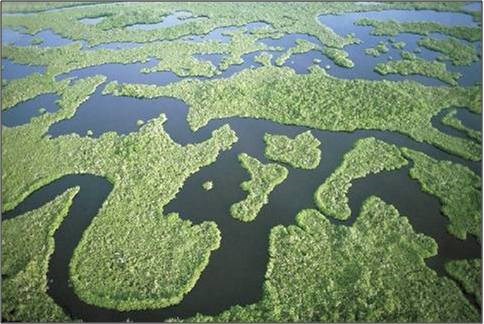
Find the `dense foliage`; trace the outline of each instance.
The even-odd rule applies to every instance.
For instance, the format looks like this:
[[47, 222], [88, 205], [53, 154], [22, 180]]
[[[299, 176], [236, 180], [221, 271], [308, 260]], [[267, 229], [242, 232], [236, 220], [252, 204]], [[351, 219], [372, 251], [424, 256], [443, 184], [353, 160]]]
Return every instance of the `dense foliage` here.
[[410, 59], [396, 60], [390, 61], [383, 63], [378, 63], [373, 70], [383, 75], [392, 74], [398, 74], [406, 76], [416, 74], [438, 79], [451, 85], [458, 85], [457, 81], [462, 75], [457, 72], [452, 72], [448, 71], [444, 63], [436, 61], [428, 61], [424, 59], [413, 57], [404, 54], [402, 55]]
[[476, 61], [480, 60], [477, 55], [476, 50], [473, 46], [465, 44], [461, 41], [451, 37], [443, 40], [439, 40], [431, 38], [425, 38], [419, 41], [418, 44], [431, 50], [437, 51], [443, 53], [447, 58], [451, 60], [454, 65], [469, 65]]
[[271, 64], [272, 56], [273, 55], [267, 52], [262, 52], [254, 57], [254, 61], [260, 63], [265, 66], [270, 66]]
[[348, 204], [348, 199], [347, 194], [351, 186], [351, 181], [362, 178], [371, 173], [375, 173], [393, 170], [402, 167], [408, 163], [396, 146], [384, 142], [371, 137], [364, 139], [358, 140], [353, 149], [345, 154], [342, 163], [325, 181], [317, 190], [315, 194], [315, 201], [318, 207], [324, 214], [341, 220], [345, 220], [351, 216], [351, 210]]
[[389, 51], [389, 49], [384, 42], [380, 41], [378, 45], [373, 48], [369, 48], [365, 49], [365, 53], [372, 56], [377, 57]]
[[453, 281], [439, 276], [425, 265], [424, 259], [437, 254], [437, 245], [433, 239], [414, 232], [407, 219], [401, 216], [395, 208], [376, 197], [370, 197], [364, 204], [360, 214], [352, 227], [334, 225], [324, 216], [315, 210], [303, 210], [296, 216], [297, 225], [287, 227], [277, 226], [271, 231], [269, 252], [270, 256], [262, 300], [254, 305], [236, 306], [216, 316], [199, 315], [188, 321], [247, 322], [436, 322], [474, 322], [479, 320], [479, 313], [467, 300]]
[[181, 219], [177, 214], [164, 215], [163, 208], [178, 192], [187, 178], [204, 166], [214, 162], [220, 152], [229, 148], [238, 139], [228, 125], [214, 131], [212, 138], [198, 144], [182, 146], [172, 141], [163, 129], [164, 117], [148, 122], [136, 133], [120, 136], [113, 132], [105, 134], [98, 139], [73, 135], [51, 138], [44, 136], [50, 125], [59, 120], [72, 117], [78, 107], [105, 78], [95, 77], [80, 80], [66, 87], [59, 102], [60, 109], [55, 113], [46, 113], [33, 119], [30, 124], [13, 128], [2, 127], [2, 161], [3, 167], [2, 206], [5, 211], [12, 208], [31, 192], [66, 174], [87, 173], [104, 176], [115, 186], [96, 217], [86, 231], [71, 260], [71, 277], [74, 289], [81, 299], [91, 304], [120, 310], [133, 309], [158, 308], [179, 302], [194, 285], [207, 263], [211, 252], [219, 246], [220, 235], [215, 223], [207, 222], [195, 225]]
[[239, 157], [242, 167], [246, 169], [250, 175], [250, 180], [246, 181], [241, 184], [241, 188], [249, 193], [245, 199], [232, 205], [230, 211], [232, 217], [245, 222], [249, 222], [254, 220], [263, 206], [268, 203], [269, 196], [276, 186], [283, 182], [287, 178], [288, 172], [286, 168], [277, 164], [263, 164], [256, 159], [242, 152]]
[[374, 27], [371, 33], [372, 35], [381, 36], [395, 36], [401, 33], [411, 33], [428, 36], [432, 33], [442, 33], [453, 37], [460, 38], [470, 41], [477, 41], [481, 39], [481, 29], [477, 27], [455, 26], [444, 25], [429, 21], [421, 22], [400, 22], [393, 20], [380, 20], [364, 18], [355, 22], [356, 25], [365, 26], [370, 26]]
[[69, 321], [69, 317], [64, 312], [52, 299], [47, 293], [47, 275], [49, 260], [55, 249], [54, 234], [67, 214], [73, 198], [80, 188], [72, 188], [43, 206], [12, 219], [2, 221], [2, 318], [8, 321], [35, 322]]
[[481, 178], [465, 166], [447, 161], [438, 161], [429, 157], [423, 153], [403, 148], [403, 154], [414, 162], [410, 172], [411, 177], [417, 180], [422, 185], [422, 190], [438, 197], [442, 205], [442, 211], [449, 219], [450, 223], [448, 229], [450, 233], [461, 239], [466, 239], [468, 233], [473, 235], [480, 239], [482, 238], [481, 227], [482, 222], [481, 207], [482, 203], [481, 194]]
[[[464, 127], [452, 112], [444, 117], [443, 123], [464, 131], [475, 140], [451, 136], [432, 127], [431, 119], [448, 106], [464, 106], [480, 114], [482, 90], [478, 87], [427, 87], [417, 83], [335, 79], [315, 65], [306, 76], [282, 66], [292, 55], [317, 49], [343, 68], [354, 67], [344, 47], [358, 42], [354, 35], [339, 35], [319, 21], [318, 15], [390, 9], [433, 9], [441, 11], [464, 11], [461, 3], [304, 3], [160, 3], [50, 3], [28, 4], [11, 2], [1, 6], [4, 12], [43, 12], [33, 15], [2, 15], [2, 28], [24, 29], [31, 35], [46, 30], [79, 42], [53, 48], [2, 46], [2, 56], [15, 63], [46, 66], [46, 74], [33, 74], [17, 80], [2, 80], [2, 110], [49, 92], [58, 95], [58, 111], [34, 117], [29, 124], [11, 128], [2, 126], [2, 211], [13, 209], [30, 193], [67, 174], [88, 173], [106, 177], [114, 188], [85, 232], [70, 263], [71, 286], [82, 300], [96, 306], [124, 311], [161, 308], [179, 303], [196, 283], [222, 239], [215, 222], [192, 223], [175, 214], [167, 214], [164, 209], [191, 175], [215, 161], [222, 151], [229, 150], [238, 138], [228, 124], [214, 131], [206, 141], [182, 146], [173, 141], [164, 129], [165, 115], [146, 122], [138, 120], [139, 131], [121, 136], [112, 131], [94, 139], [89, 129], [86, 138], [73, 134], [50, 139], [46, 132], [52, 124], [73, 117], [79, 107], [107, 78], [96, 76], [75, 81], [58, 77], [71, 71], [111, 63], [126, 64], [156, 62], [140, 71], [146, 73], [169, 71], [181, 77], [198, 77], [166, 86], [108, 83], [103, 94], [149, 98], [164, 96], [182, 98], [189, 106], [188, 122], [194, 131], [213, 119], [238, 116], [271, 120], [280, 123], [333, 131], [386, 130], [401, 133], [474, 161], [481, 160], [480, 133]], [[280, 321], [478, 321], [480, 315], [465, 299], [454, 281], [438, 276], [424, 264], [424, 259], [436, 254], [437, 246], [431, 239], [414, 233], [407, 221], [391, 206], [374, 197], [368, 199], [353, 227], [332, 225], [318, 210], [301, 210], [294, 226], [273, 228], [270, 238], [270, 256], [262, 300], [255, 305], [233, 307], [217, 317], [196, 316], [195, 320]], [[47, 265], [54, 248], [53, 235], [66, 213], [78, 189], [71, 189], [45, 206], [2, 224], [2, 318], [11, 321], [69, 321], [68, 315], [47, 295]], [[436, 161], [416, 152], [404, 150], [404, 155], [413, 161], [412, 174], [427, 192], [438, 196], [451, 223], [448, 229], [461, 239], [469, 233], [480, 237], [480, 178], [460, 165]], [[407, 162], [395, 146], [370, 138], [359, 141], [314, 196], [323, 214], [345, 220], [349, 215], [347, 193], [353, 180], [367, 175], [404, 166]], [[240, 185], [248, 197], [232, 205], [231, 216], [243, 221], [253, 221], [273, 191], [289, 174], [285, 166], [263, 163], [243, 153], [238, 158], [251, 177]], [[309, 131], [293, 138], [266, 133], [266, 157], [302, 169], [317, 168], [321, 158], [320, 143]], [[469, 40], [480, 39], [480, 28], [452, 27], [432, 24], [363, 21], [375, 28], [374, 33], [413, 32], [426, 35], [437, 32]], [[458, 77], [435, 62], [422, 62], [413, 53], [401, 51], [403, 61], [384, 63], [380, 69], [438, 77], [453, 85]], [[442, 52], [456, 64], [470, 64], [478, 59], [475, 50], [453, 38], [443, 41], [424, 39], [420, 45]], [[261, 40], [297, 33], [316, 37], [320, 44], [298, 39], [295, 46], [277, 57], [272, 67], [272, 52], [282, 50], [264, 45]], [[447, 272], [469, 292], [476, 294], [476, 264], [449, 263]], [[193, 18], [179, 25], [151, 30], [127, 30], [127, 26], [160, 22], [178, 10], [189, 10]], [[264, 67], [247, 70], [224, 80], [205, 80], [243, 62], [243, 55], [260, 52], [254, 59]], [[223, 32], [230, 42], [187, 40], [188, 36], [203, 35], [222, 27], [237, 27]], [[92, 49], [88, 46], [113, 42], [135, 42], [143, 45], [122, 49]], [[224, 55], [218, 66], [197, 57], [200, 53]], [[372, 55], [389, 51], [383, 42], [368, 52]], [[85, 18], [104, 18], [93, 26], [80, 22]], [[249, 30], [248, 23], [262, 23], [266, 26]], [[206, 191], [213, 188], [212, 180], [201, 184]], [[405, 45], [392, 41], [393, 47], [401, 49]], [[38, 45], [40, 38], [34, 38], [30, 45]]]
[[354, 67], [354, 63], [348, 58], [348, 53], [342, 50], [336, 48], [324, 47], [323, 52], [326, 56], [332, 60], [338, 65], [346, 68], [350, 68]]
[[454, 260], [449, 262], [444, 266], [449, 275], [461, 284], [464, 289], [464, 291], [475, 296], [477, 303], [481, 305], [482, 299], [482, 293], [481, 289], [482, 285], [481, 259], [473, 259], [469, 260]]
[[276, 135], [265, 133], [264, 140], [266, 144], [265, 151], [266, 157], [274, 161], [286, 163], [296, 168], [307, 169], [315, 169], [319, 165], [321, 158], [321, 151], [319, 147], [321, 143], [318, 139], [314, 137], [310, 131], [307, 131], [298, 135], [293, 139], [283, 135]]
[[294, 47], [290, 48], [280, 56], [276, 59], [275, 64], [278, 66], [282, 66], [292, 55], [296, 54], [300, 54], [308, 52], [312, 50], [320, 49], [321, 48], [317, 45], [309, 41], [302, 39], [297, 39], [295, 43], [297, 44]]
[[353, 131], [359, 129], [376, 129], [394, 131], [408, 135], [418, 141], [426, 142], [458, 155], [474, 160], [481, 160], [481, 147], [475, 142], [446, 134], [433, 127], [430, 119], [440, 111], [450, 106], [460, 106], [469, 107], [472, 111], [481, 112], [481, 87], [428, 87], [415, 82], [368, 81], [359, 79], [345, 80], [331, 77], [320, 67], [312, 67], [309, 74], [299, 75], [289, 68], [268, 66], [255, 69], [247, 69], [228, 79], [203, 81], [187, 80], [165, 86], [109, 83], [103, 91], [107, 94], [122, 95], [140, 98], [154, 98], [164, 96], [178, 97], [189, 105], [188, 122], [193, 130], [197, 130], [213, 119], [237, 116], [268, 119], [279, 123], [306, 126], [324, 130], [343, 131]]

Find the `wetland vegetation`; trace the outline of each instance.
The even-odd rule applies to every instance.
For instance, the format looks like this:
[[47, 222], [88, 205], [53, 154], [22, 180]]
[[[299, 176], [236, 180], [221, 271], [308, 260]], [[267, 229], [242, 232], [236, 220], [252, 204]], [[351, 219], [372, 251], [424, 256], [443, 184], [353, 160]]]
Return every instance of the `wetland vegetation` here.
[[432, 33], [440, 33], [470, 41], [477, 41], [481, 39], [481, 29], [476, 27], [458, 26], [451, 26], [440, 24], [433, 22], [399, 22], [394, 20], [384, 21], [372, 19], [362, 19], [356, 22], [356, 24], [362, 26], [373, 26], [372, 34], [379, 36], [395, 36], [401, 33], [411, 33], [428, 36]]
[[270, 193], [274, 190], [274, 188], [286, 179], [288, 172], [286, 168], [280, 165], [271, 163], [265, 165], [256, 159], [244, 153], [238, 156], [242, 167], [246, 169], [250, 175], [250, 180], [242, 183], [241, 187], [243, 190], [248, 192], [247, 197], [243, 200], [234, 204], [230, 208], [230, 212], [233, 218], [246, 222], [253, 221], [257, 216], [261, 208], [268, 203]]
[[63, 310], [52, 299], [47, 293], [48, 280], [47, 273], [49, 259], [55, 248], [53, 235], [68, 213], [69, 207], [79, 188], [73, 188], [40, 208], [26, 213], [16, 218], [2, 221], [2, 317], [9, 321], [30, 321], [34, 319], [47, 322], [58, 321], [66, 321], [70, 320]]
[[463, 43], [455, 38], [449, 38], [444, 40], [440, 40], [431, 38], [425, 38], [418, 42], [419, 45], [435, 51], [437, 51], [445, 55], [445, 57], [452, 61], [453, 65], [469, 65], [473, 62], [477, 61], [478, 57], [476, 51], [474, 47]]
[[384, 171], [390, 171], [402, 167], [408, 163], [402, 155], [397, 147], [375, 139], [376, 138], [367, 138], [358, 141], [352, 150], [345, 154], [341, 165], [317, 190], [315, 194], [315, 200], [318, 207], [324, 214], [342, 220], [348, 219], [351, 215], [351, 210], [348, 204], [348, 199], [347, 194], [351, 186], [351, 181], [364, 177], [371, 173], [376, 173]]
[[265, 134], [264, 139], [266, 144], [265, 153], [266, 157], [275, 161], [286, 163], [296, 168], [307, 169], [314, 169], [319, 165], [321, 158], [321, 150], [319, 147], [321, 143], [318, 139], [313, 136], [310, 131], [308, 131], [297, 135], [293, 140], [283, 135]]
[[398, 74], [406, 76], [408, 75], [417, 74], [438, 79], [450, 85], [458, 85], [458, 80], [462, 75], [461, 73], [448, 71], [444, 63], [436, 61], [429, 61], [412, 56], [407, 54], [403, 54], [404, 60], [394, 60], [376, 65], [374, 70], [382, 75], [393, 74]]
[[[323, 214], [311, 209], [301, 211], [296, 218], [296, 224], [287, 227], [277, 226], [271, 231], [269, 252], [270, 256], [262, 300], [258, 303], [242, 307], [237, 306], [215, 317], [200, 315], [188, 321], [278, 322], [283, 321], [297, 322], [301, 320], [325, 322], [366, 321], [383, 322], [387, 320], [426, 322], [454, 320], [459, 321], [477, 321], [479, 314], [460, 292], [457, 284], [446, 277], [440, 277], [426, 266], [423, 260], [437, 254], [437, 246], [434, 240], [421, 234], [415, 233], [405, 217], [400, 215], [395, 208], [376, 197], [370, 197], [364, 204], [354, 224], [350, 227], [332, 224]], [[407, 280], [401, 280], [402, 270]]]
[[[9, 321], [121, 321], [354, 322], [475, 322], [481, 321], [481, 264], [482, 188], [480, 175], [482, 155], [480, 60], [481, 12], [456, 2], [301, 3], [70, 3], [6, 3], [2, 4], [2, 319]], [[94, 124], [106, 102], [119, 108], [104, 125]], [[241, 259], [240, 273], [224, 265], [228, 251]], [[67, 176], [79, 181], [49, 195]], [[154, 115], [140, 115], [150, 105], [159, 107]], [[408, 205], [425, 206], [418, 212], [403, 212]], [[70, 222], [75, 215], [83, 217], [83, 227]], [[80, 178], [89, 177], [92, 187], [82, 187]], [[126, 110], [115, 103], [126, 100], [133, 109]], [[20, 123], [7, 123], [10, 115], [19, 116]], [[417, 193], [411, 201], [405, 200], [407, 190]], [[123, 132], [124, 121], [133, 127]], [[413, 17], [429, 16], [417, 22]]]

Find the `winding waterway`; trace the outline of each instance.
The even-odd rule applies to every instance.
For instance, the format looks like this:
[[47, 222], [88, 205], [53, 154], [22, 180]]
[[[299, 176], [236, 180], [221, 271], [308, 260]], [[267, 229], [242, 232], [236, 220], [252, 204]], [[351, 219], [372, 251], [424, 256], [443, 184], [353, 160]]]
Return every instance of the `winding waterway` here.
[[[60, 136], [74, 132], [84, 136], [91, 129], [95, 138], [110, 130], [123, 135], [136, 131], [138, 119], [146, 121], [163, 113], [168, 117], [164, 127], [173, 140], [183, 145], [200, 142], [210, 137], [213, 130], [227, 123], [236, 132], [239, 139], [229, 151], [223, 152], [215, 162], [188, 178], [180, 192], [164, 209], [166, 213], [177, 212], [183, 218], [198, 223], [209, 220], [215, 221], [222, 234], [221, 247], [212, 253], [209, 263], [195, 286], [178, 305], [156, 310], [121, 312], [88, 305], [79, 299], [69, 284], [68, 266], [73, 252], [85, 230], [109, 195], [112, 185], [102, 177], [84, 174], [64, 176], [34, 192], [13, 210], [2, 214], [4, 220], [41, 206], [71, 187], [80, 185], [80, 191], [74, 199], [68, 215], [55, 234], [56, 249], [49, 263], [49, 295], [74, 318], [86, 321], [161, 321], [168, 318], [193, 316], [197, 313], [216, 314], [236, 304], [244, 305], [257, 302], [261, 297], [268, 256], [268, 241], [271, 228], [279, 224], [287, 226], [295, 223], [295, 216], [302, 209], [315, 207], [313, 195], [317, 188], [341, 163], [344, 155], [358, 139], [372, 136], [387, 142], [421, 151], [436, 159], [453, 161], [467, 166], [477, 174], [481, 174], [481, 163], [468, 161], [449, 154], [430, 145], [417, 142], [402, 134], [379, 131], [334, 132], [310, 130], [322, 143], [323, 158], [318, 168], [311, 170], [299, 170], [286, 165], [289, 170], [288, 178], [270, 194], [269, 203], [263, 207], [255, 221], [246, 224], [232, 219], [229, 212], [230, 206], [247, 195], [239, 185], [250, 178], [236, 157], [241, 153], [247, 153], [265, 163], [270, 162], [264, 157], [264, 133], [282, 134], [292, 137], [310, 128], [277, 124], [270, 121], [240, 118], [229, 118], [214, 120], [196, 132], [192, 132], [187, 122], [188, 106], [180, 100], [169, 98], [147, 100], [101, 95], [101, 87], [80, 107], [73, 118], [55, 124], [48, 130], [51, 136]], [[349, 193], [349, 199], [352, 217], [344, 222], [329, 218], [334, 224], [350, 225], [355, 221], [364, 200], [371, 195], [376, 195], [397, 208], [401, 214], [408, 217], [415, 231], [423, 233], [435, 239], [439, 247], [438, 255], [426, 260], [427, 265], [436, 271], [438, 275], [445, 275], [443, 266], [448, 260], [480, 257], [482, 247], [473, 236], [462, 242], [447, 232], [448, 219], [440, 212], [441, 206], [437, 198], [421, 191], [420, 184], [408, 176], [411, 164], [398, 170], [376, 174], [354, 181]], [[97, 74], [107, 75], [108, 79], [123, 82], [168, 84], [182, 79], [171, 72], [141, 74], [140, 68], [157, 64], [156, 59], [149, 62], [129, 65], [109, 64], [73, 71], [59, 78], [81, 78]], [[51, 112], [58, 108], [53, 103], [57, 96], [45, 95], [21, 104], [2, 114], [2, 125], [13, 126], [27, 123], [41, 104]], [[318, 51], [290, 57], [286, 64], [303, 74], [316, 58], [321, 59], [321, 66], [332, 63]], [[258, 51], [244, 56], [244, 64], [232, 66], [216, 78], [227, 78], [247, 68], [261, 66], [253, 60]], [[457, 116], [464, 124], [480, 131], [480, 116], [459, 108]], [[275, 40], [263, 40], [271, 45], [290, 47], [298, 35]], [[206, 192], [201, 185], [207, 180], [213, 181], [215, 188]], [[371, 79], [372, 70], [353, 70]], [[339, 71], [352, 71], [332, 66], [330, 72], [338, 76]], [[406, 77], [411, 79], [440, 85], [439, 81]], [[199, 58], [221, 61], [221, 57], [205, 55]], [[211, 37], [227, 37], [218, 29]], [[434, 125], [439, 123], [442, 113], [433, 120]], [[432, 51], [424, 52], [420, 55], [435, 55]], [[438, 128], [450, 134], [453, 130]], [[350, 73], [345, 78], [358, 77]]]
[[[230, 151], [222, 153], [216, 162], [189, 178], [176, 198], [165, 207], [166, 212], [178, 212], [182, 218], [189, 219], [195, 223], [211, 220], [215, 221], [222, 234], [221, 248], [212, 254], [209, 264], [194, 288], [180, 304], [160, 310], [125, 312], [119, 312], [87, 305], [78, 298], [68, 284], [68, 264], [74, 248], [110, 190], [112, 186], [103, 178], [87, 175], [70, 175], [57, 180], [33, 193], [13, 211], [6, 214], [7, 218], [41, 206], [70, 187], [80, 184], [81, 190], [69, 212], [69, 216], [55, 235], [56, 251], [49, 264], [50, 295], [73, 317], [89, 321], [115, 321], [129, 319], [140, 321], [159, 321], [167, 318], [192, 316], [196, 313], [215, 314], [233, 305], [254, 303], [260, 299], [268, 255], [267, 251], [270, 229], [278, 224], [287, 225], [294, 224], [294, 216], [303, 208], [314, 208], [313, 195], [317, 188], [338, 166], [342, 161], [343, 154], [349, 150], [357, 139], [372, 136], [399, 145], [422, 151], [435, 158], [450, 160], [461, 163], [480, 173], [480, 164], [463, 160], [439, 150], [430, 145], [414, 142], [405, 136], [393, 133], [376, 131], [359, 131], [351, 133], [328, 132], [312, 130], [313, 134], [322, 142], [323, 158], [318, 168], [314, 170], [300, 170], [286, 166], [290, 170], [288, 178], [271, 193], [269, 203], [263, 207], [256, 220], [248, 224], [232, 219], [229, 213], [230, 205], [244, 198], [245, 194], [239, 185], [249, 177], [237, 160], [238, 154], [245, 152], [265, 162], [263, 136], [265, 132], [294, 136], [308, 128], [281, 125], [267, 121], [238, 118], [215, 120], [194, 134], [186, 122], [187, 107], [180, 102], [179, 109], [168, 109], [164, 111], [168, 118], [165, 127], [172, 138], [183, 145], [204, 140], [210, 136], [211, 131], [228, 122], [240, 138]], [[440, 213], [440, 204], [436, 198], [421, 191], [418, 183], [410, 179], [407, 167], [396, 171], [377, 174], [355, 181], [349, 193], [352, 216], [350, 220], [342, 222], [331, 219], [336, 224], [352, 225], [363, 201], [374, 193], [395, 206], [403, 215], [407, 216], [417, 232], [422, 232], [434, 238], [439, 245], [439, 254], [426, 262], [440, 275], [444, 274], [443, 265], [446, 261], [457, 258], [480, 256], [480, 244], [473, 238], [462, 241], [448, 234], [446, 227], [449, 220]], [[214, 181], [215, 188], [207, 192], [200, 185], [207, 180]]]

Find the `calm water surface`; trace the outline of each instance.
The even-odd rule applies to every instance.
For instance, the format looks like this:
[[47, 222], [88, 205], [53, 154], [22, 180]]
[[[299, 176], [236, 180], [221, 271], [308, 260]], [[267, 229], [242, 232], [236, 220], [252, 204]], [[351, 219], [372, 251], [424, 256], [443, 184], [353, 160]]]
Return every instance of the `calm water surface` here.
[[[178, 195], [165, 208], [166, 212], [178, 212], [180, 216], [197, 224], [207, 220], [214, 220], [222, 233], [221, 248], [212, 253], [209, 264], [194, 288], [180, 304], [160, 310], [127, 312], [114, 311], [88, 305], [80, 301], [68, 285], [68, 263], [81, 236], [108, 195], [112, 187], [105, 179], [90, 175], [67, 175], [33, 193], [14, 210], [5, 214], [3, 218], [9, 218], [42, 205], [70, 187], [81, 185], [81, 191], [76, 197], [67, 217], [55, 235], [56, 249], [49, 265], [49, 293], [71, 316], [88, 321], [119, 321], [129, 319], [139, 321], [160, 321], [167, 318], [192, 316], [196, 313], [216, 314], [233, 305], [254, 303], [260, 300], [268, 256], [267, 252], [270, 229], [278, 224], [287, 225], [295, 224], [295, 215], [303, 208], [315, 208], [313, 195], [319, 185], [341, 164], [343, 156], [358, 139], [373, 136], [390, 143], [418, 150], [440, 160], [448, 160], [466, 165], [476, 173], [481, 174], [481, 165], [446, 153], [430, 145], [416, 142], [403, 135], [381, 131], [331, 132], [311, 130], [322, 143], [323, 159], [316, 170], [300, 170], [288, 167], [289, 177], [270, 194], [269, 203], [264, 206], [254, 222], [244, 223], [231, 218], [229, 211], [231, 205], [244, 198], [246, 194], [239, 185], [250, 177], [237, 160], [239, 154], [245, 152], [265, 163], [263, 136], [266, 132], [294, 137], [309, 128], [280, 125], [269, 121], [239, 118], [229, 118], [212, 121], [195, 133], [190, 130], [186, 118], [188, 106], [180, 100], [169, 98], [142, 100], [126, 97], [102, 96], [102, 84], [89, 99], [81, 105], [73, 118], [52, 125], [48, 133], [55, 137], [74, 132], [86, 137], [87, 130], [92, 130], [95, 138], [108, 131], [127, 134], [138, 130], [137, 120], [147, 121], [163, 113], [168, 117], [164, 127], [173, 140], [183, 145], [200, 142], [210, 137], [213, 130], [227, 123], [236, 131], [239, 139], [230, 151], [221, 153], [217, 161], [188, 178]], [[348, 221], [342, 222], [331, 219], [335, 224], [350, 225], [354, 222], [364, 200], [374, 194], [395, 205], [401, 214], [408, 217], [415, 230], [435, 238], [439, 246], [439, 254], [425, 262], [440, 275], [444, 275], [443, 265], [447, 260], [480, 257], [481, 247], [473, 237], [462, 242], [447, 233], [448, 220], [440, 211], [441, 206], [437, 198], [421, 191], [420, 185], [408, 176], [409, 166], [395, 171], [382, 173], [354, 181], [349, 194], [352, 216]], [[293, 56], [285, 63], [299, 73], [307, 73], [307, 69], [318, 59], [322, 67], [329, 65], [328, 73], [341, 78], [390, 79], [396, 80], [409, 79], [431, 85], [442, 85], [440, 81], [421, 77], [381, 76], [372, 70], [376, 63], [399, 58], [399, 52], [389, 45], [390, 51], [377, 59], [364, 54], [363, 50], [389, 38], [370, 36], [371, 28], [351, 25], [356, 20], [362, 18], [361, 14], [350, 14], [342, 16], [321, 16], [320, 20], [342, 35], [353, 31], [364, 43], [345, 48], [356, 65], [354, 69], [346, 69], [336, 66], [318, 51]], [[157, 61], [153, 59], [145, 63], [125, 65], [109, 64], [72, 71], [57, 78], [82, 78], [97, 74], [107, 75], [108, 81], [137, 83], [168, 84], [183, 79], [170, 72], [142, 74], [140, 69], [156, 65]], [[2, 125], [14, 126], [26, 123], [43, 107], [53, 113], [57, 108], [55, 95], [43, 95], [20, 104], [2, 113]], [[405, 12], [393, 10], [381, 13], [370, 13], [364, 16], [379, 19], [397, 18], [401, 21], [426, 20], [459, 25], [474, 25], [469, 15], [419, 11]], [[214, 78], [227, 78], [245, 69], [261, 66], [254, 59], [258, 51], [244, 56], [244, 64], [232, 66]], [[317, 38], [299, 34], [276, 39], [261, 40], [269, 46], [293, 47], [296, 39], [303, 38], [323, 47]], [[459, 109], [457, 116], [465, 125], [477, 130], [481, 130], [481, 115], [471, 113], [466, 109]], [[212, 31], [206, 38], [195, 36], [190, 41], [218, 40], [228, 43], [230, 36], [222, 35], [233, 27]], [[12, 79], [25, 76], [32, 67], [19, 67], [12, 62], [2, 61], [12, 71], [5, 72]], [[399, 34], [394, 40], [407, 42], [406, 50], [415, 51], [419, 35]], [[480, 78], [481, 70], [472, 66], [460, 81], [464, 84], [472, 84]], [[32, 39], [25, 39], [25, 34], [9, 31], [6, 39], [28, 45]], [[217, 67], [223, 58], [222, 54], [196, 55], [199, 60], [208, 60]], [[452, 130], [438, 126], [442, 113], [433, 120], [434, 125], [450, 135], [463, 136]], [[433, 60], [440, 54], [423, 49], [419, 56]], [[207, 180], [214, 181], [214, 189], [206, 192], [201, 186]], [[262, 23], [256, 23], [245, 28], [260, 28]], [[274, 61], [281, 52], [272, 51]]]

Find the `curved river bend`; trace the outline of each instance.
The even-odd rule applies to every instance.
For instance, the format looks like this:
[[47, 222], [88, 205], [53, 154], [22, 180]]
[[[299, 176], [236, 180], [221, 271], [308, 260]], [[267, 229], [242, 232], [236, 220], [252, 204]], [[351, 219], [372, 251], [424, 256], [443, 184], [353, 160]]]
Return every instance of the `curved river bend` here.
[[[319, 185], [341, 164], [343, 156], [359, 138], [373, 136], [387, 142], [421, 151], [436, 159], [461, 163], [481, 175], [481, 164], [468, 161], [446, 153], [430, 145], [416, 142], [403, 135], [381, 131], [331, 132], [310, 130], [322, 143], [323, 159], [316, 170], [298, 170], [285, 165], [289, 170], [288, 178], [271, 193], [268, 204], [263, 207], [255, 221], [245, 224], [230, 217], [230, 205], [246, 197], [239, 184], [250, 178], [237, 159], [238, 154], [245, 152], [265, 163], [263, 133], [283, 134], [292, 137], [309, 128], [280, 125], [269, 121], [238, 118], [215, 120], [193, 134], [186, 121], [188, 107], [180, 100], [165, 98], [143, 101], [131, 98], [102, 96], [100, 87], [78, 110], [73, 118], [53, 125], [48, 132], [55, 137], [74, 132], [84, 136], [88, 129], [93, 130], [95, 137], [112, 130], [124, 135], [137, 130], [136, 119], [153, 119], [163, 112], [168, 116], [164, 127], [173, 140], [183, 145], [200, 142], [210, 137], [213, 130], [228, 122], [239, 138], [230, 151], [223, 152], [215, 162], [188, 178], [178, 195], [165, 208], [166, 212], [176, 212], [195, 223], [211, 220], [216, 222], [222, 234], [221, 247], [212, 253], [209, 263], [192, 291], [188, 293], [180, 304], [159, 310], [120, 312], [88, 305], [79, 299], [69, 284], [68, 267], [74, 250], [86, 229], [111, 191], [112, 185], [104, 178], [92, 175], [67, 175], [34, 192], [13, 210], [3, 214], [3, 219], [11, 218], [41, 206], [71, 187], [79, 185], [81, 189], [74, 199], [68, 215], [55, 234], [56, 249], [49, 263], [49, 294], [72, 318], [87, 321], [160, 321], [174, 317], [187, 318], [197, 313], [216, 314], [235, 304], [248, 304], [257, 302], [261, 297], [268, 256], [268, 240], [271, 228], [279, 224], [286, 225], [294, 224], [296, 214], [303, 208], [315, 208], [313, 195]], [[425, 262], [440, 275], [444, 275], [443, 264], [452, 259], [481, 257], [481, 246], [472, 236], [463, 242], [447, 233], [448, 220], [440, 211], [441, 206], [437, 198], [421, 191], [420, 185], [408, 176], [409, 166], [397, 170], [373, 175], [354, 181], [349, 194], [352, 217], [346, 222], [329, 219], [336, 224], [351, 225], [355, 220], [363, 201], [371, 195], [375, 195], [392, 204], [409, 219], [416, 232], [421, 232], [435, 239], [439, 246], [439, 254]], [[118, 65], [110, 64], [73, 71], [60, 77], [83, 77], [98, 74], [106, 75], [109, 79], [130, 82], [165, 84], [181, 80], [171, 72], [147, 74], [138, 73], [140, 69], [158, 63], [153, 60], [145, 64]], [[45, 95], [2, 113], [3, 124], [9, 126], [24, 124], [36, 113], [40, 103], [51, 112], [58, 108], [46, 102], [55, 100], [53, 95]], [[382, 39], [369, 35], [370, 28], [351, 26], [366, 43], [348, 47], [349, 57], [357, 62], [361, 59], [372, 60], [376, 63], [387, 58], [370, 58], [362, 53], [364, 49]], [[341, 78], [384, 79], [368, 66], [358, 63], [355, 69], [350, 70], [334, 66], [327, 72]], [[321, 66], [332, 63], [318, 51], [292, 56], [285, 65], [292, 67], [299, 73], [305, 73], [315, 58], [321, 59]], [[250, 67], [259, 65], [254, 59], [258, 52], [244, 55], [244, 64], [231, 67], [217, 78], [224, 78]], [[323, 16], [319, 18], [337, 32], [345, 34], [347, 25], [331, 26], [333, 20], [342, 18], [355, 21], [356, 13], [343, 16]], [[463, 69], [462, 84], [473, 84], [480, 73], [480, 68]], [[300, 38], [305, 35], [290, 35], [278, 40], [261, 40], [270, 45], [292, 46], [295, 37]], [[441, 85], [440, 81], [419, 77], [388, 76], [388, 79], [412, 79], [429, 85]], [[478, 115], [466, 115], [466, 111], [460, 109], [457, 117], [476, 128]], [[413, 50], [418, 36], [403, 34], [395, 39], [405, 40]], [[432, 121], [434, 126], [447, 133], [452, 133], [451, 129], [438, 125], [443, 112]], [[63, 41], [45, 31], [46, 45]], [[214, 189], [206, 192], [201, 186], [207, 179], [214, 182]], [[421, 55], [427, 58], [436, 56], [435, 52], [424, 50]], [[21, 37], [6, 30], [8, 38]], [[222, 31], [216, 30], [210, 37], [216, 37]], [[204, 59], [221, 60], [215, 56], [208, 56]], [[30, 43], [30, 39], [20, 38], [20, 42]], [[389, 54], [398, 55], [392, 48]], [[115, 112], [117, 119], [111, 118]]]

